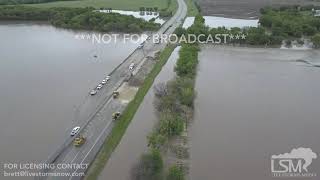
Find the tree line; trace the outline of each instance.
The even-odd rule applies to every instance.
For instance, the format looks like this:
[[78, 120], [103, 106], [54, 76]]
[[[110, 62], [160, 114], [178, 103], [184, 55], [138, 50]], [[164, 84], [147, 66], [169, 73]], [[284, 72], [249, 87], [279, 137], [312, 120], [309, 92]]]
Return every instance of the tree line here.
[[[184, 130], [188, 120], [192, 119], [195, 94], [194, 86], [195, 82], [196, 67], [198, 63], [198, 53], [199, 49], [196, 44], [183, 44], [179, 52], [179, 58], [176, 63], [175, 70], [177, 77], [174, 79], [165, 83], [157, 84], [154, 88], [155, 96], [154, 105], [158, 118], [158, 123], [152, 132], [147, 137], [147, 141], [150, 152], [142, 155], [138, 163], [132, 168], [131, 174], [132, 180], [185, 180], [183, 167], [175, 165], [169, 167], [168, 171], [165, 171], [162, 158], [161, 152], [165, 152], [170, 139], [180, 135]], [[147, 162], [145, 157], [149, 157]], [[154, 168], [156, 167], [162, 167], [160, 168]]]
[[91, 30], [106, 32], [116, 31], [117, 32], [132, 32], [153, 31], [158, 29], [160, 25], [153, 22], [147, 22], [142, 19], [136, 18], [132, 16], [123, 15], [116, 13], [104, 13], [96, 11], [94, 8], [66, 8], [60, 7], [44, 9], [45, 8], [40, 8], [21, 6], [0, 6], [0, 20], [37, 20], [48, 21], [53, 25], [57, 27], [72, 29]]
[[[194, 88], [195, 84], [195, 80], [198, 62], [198, 56], [199, 48], [197, 44], [182, 44], [179, 53], [179, 57], [176, 63], [174, 70], [176, 73], [176, 77], [172, 80], [165, 83], [161, 83], [155, 86], [154, 89], [155, 96], [154, 105], [158, 118], [158, 123], [152, 132], [147, 137], [148, 147], [150, 148], [150, 152], [142, 155], [139, 162], [132, 168], [132, 176], [133, 180], [147, 180], [151, 179], [156, 180], [185, 180], [185, 172], [183, 167], [175, 165], [169, 167], [167, 171], [164, 170], [161, 152], [166, 152], [168, 147], [169, 140], [174, 137], [181, 135], [187, 125], [188, 121], [192, 119], [193, 115], [195, 92]], [[204, 19], [200, 16], [195, 18], [195, 23], [191, 26], [204, 26]], [[145, 161], [146, 156], [153, 157], [155, 158], [149, 158], [149, 161]], [[162, 167], [160, 168], [153, 168], [155, 167]]]

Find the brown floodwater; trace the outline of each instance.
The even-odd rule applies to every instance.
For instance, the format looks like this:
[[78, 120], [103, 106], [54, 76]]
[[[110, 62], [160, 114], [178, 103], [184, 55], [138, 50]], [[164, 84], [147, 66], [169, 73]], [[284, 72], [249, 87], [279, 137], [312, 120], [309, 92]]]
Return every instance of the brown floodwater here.
[[1, 22], [0, 27], [0, 146], [0, 159], [1, 163], [11, 162], [22, 163], [28, 162], [33, 163], [46, 159], [64, 139], [69, 133], [65, 131], [71, 128], [72, 121], [75, 121], [75, 115], [77, 109], [92, 88], [96, 85], [135, 49], [138, 44], [118, 42], [120, 43], [101, 44], [93, 43], [89, 39], [82, 40], [74, 37], [81, 32], [58, 29], [46, 24], [37, 23], [15, 22]]
[[[259, 180], [282, 179], [295, 179], [293, 178], [280, 178], [272, 177], [271, 168], [271, 156], [291, 152], [292, 149], [301, 147], [310, 148], [318, 155], [318, 159], [313, 159], [312, 164], [308, 167], [309, 173], [317, 173], [320, 177], [320, 162], [319, 158], [320, 152], [320, 86], [319, 82], [320, 68], [311, 67], [301, 63], [294, 62], [294, 60], [303, 59], [315, 62], [320, 62], [320, 52], [315, 50], [301, 51], [293, 50], [223, 47], [211, 47], [203, 47], [199, 55], [200, 64], [196, 81], [197, 97], [195, 101], [195, 117], [190, 129], [191, 143], [190, 178], [194, 180]], [[319, 177], [307, 178], [296, 179], [319, 179]]]

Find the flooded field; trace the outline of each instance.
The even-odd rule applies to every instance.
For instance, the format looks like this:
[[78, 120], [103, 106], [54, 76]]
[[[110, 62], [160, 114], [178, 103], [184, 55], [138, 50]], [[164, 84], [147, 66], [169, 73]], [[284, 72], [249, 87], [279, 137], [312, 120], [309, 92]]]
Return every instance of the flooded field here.
[[[154, 18], [155, 19], [155, 23], [163, 24], [166, 21], [163, 19], [159, 18], [159, 14], [154, 12], [148, 12], [132, 11], [116, 10], [112, 10], [112, 13], [118, 13], [124, 15], [131, 15], [137, 18], [141, 18], [147, 21], [148, 21]], [[103, 12], [107, 13], [110, 11], [106, 10], [100, 10], [100, 12]]]
[[[257, 27], [258, 25], [258, 19], [242, 19], [228, 18], [212, 16], [204, 16], [205, 21], [205, 25], [211, 28], [215, 28], [224, 26], [225, 27], [228, 29], [232, 28], [233, 27], [237, 27], [241, 28], [248, 27]], [[194, 22], [195, 18], [193, 17], [187, 17], [184, 22], [183, 27], [183, 28], [187, 28], [191, 26]]]
[[78, 107], [82, 102], [92, 88], [96, 85], [137, 47], [137, 44], [131, 43], [125, 43], [94, 44], [88, 39], [77, 39], [76, 35], [81, 32], [76, 32], [55, 28], [46, 24], [42, 24], [19, 22], [0, 23], [0, 85], [1, 92], [0, 97], [0, 145], [1, 149], [0, 158], [3, 163], [8, 162], [36, 162], [42, 160], [46, 160], [47, 156], [54, 151], [58, 144], [62, 142], [68, 133], [66, 131], [76, 119], [75, 115]]
[[[107, 179], [114, 180], [130, 180], [130, 171], [133, 166], [137, 161], [143, 152], [145, 152], [148, 150], [147, 145], [147, 141], [146, 137], [152, 130], [157, 120], [154, 111], [153, 101], [154, 99], [154, 93], [152, 87], [145, 97], [122, 139], [110, 158], [102, 173], [101, 174], [99, 179], [103, 180]], [[179, 47], [174, 50], [168, 61], [159, 74], [155, 80], [153, 86], [159, 83], [166, 82], [174, 77], [174, 71], [173, 71], [176, 61], [178, 57], [178, 52], [180, 48]]]
[[273, 6], [277, 7], [285, 5], [308, 5], [312, 4], [316, 5], [320, 5], [320, 1], [310, 0], [199, 0], [199, 4], [203, 15], [214, 16], [228, 17], [237, 18], [255, 18], [259, 16], [260, 14], [259, 12], [260, 8], [267, 6]]
[[[294, 50], [241, 48], [216, 46], [203, 47], [199, 55], [200, 64], [196, 81], [197, 97], [195, 101], [195, 117], [190, 130], [191, 140], [191, 166], [190, 173], [191, 179], [210, 180], [214, 179], [225, 180], [263, 180], [280, 179], [271, 176], [271, 156], [290, 152], [294, 148], [311, 148], [316, 154], [320, 155], [320, 146], [319, 142], [320, 136], [320, 113], [319, 109], [320, 105], [319, 86], [320, 68], [307, 66], [302, 63], [298, 63], [294, 60], [301, 59], [316, 62], [320, 62], [320, 52], [313, 50], [298, 51]], [[320, 163], [319, 159], [314, 159], [308, 169], [310, 173], [320, 174]], [[295, 179], [305, 179], [316, 180], [320, 177], [300, 178]]]

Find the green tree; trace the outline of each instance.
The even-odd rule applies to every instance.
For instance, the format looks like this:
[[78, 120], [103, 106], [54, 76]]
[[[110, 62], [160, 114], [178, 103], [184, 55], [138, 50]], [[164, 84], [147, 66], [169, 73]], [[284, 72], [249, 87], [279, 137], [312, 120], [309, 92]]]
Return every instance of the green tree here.
[[185, 29], [181, 27], [177, 27], [175, 31], [175, 34], [179, 37], [180, 37], [184, 34], [186, 34], [186, 29]]
[[149, 147], [151, 147], [153, 149], [160, 149], [161, 146], [164, 145], [167, 139], [166, 137], [160, 134], [156, 131], [153, 132], [149, 135], [147, 136], [148, 146]]
[[183, 180], [185, 179], [184, 176], [183, 170], [175, 165], [175, 166], [170, 167], [169, 171], [167, 175], [166, 180]]
[[170, 112], [166, 112], [161, 114], [160, 121], [159, 133], [169, 138], [175, 135], [179, 135], [183, 130], [183, 126], [184, 124], [182, 119], [178, 114]]
[[139, 162], [135, 165], [131, 171], [131, 176], [133, 180], [160, 180], [162, 179], [163, 167], [163, 161], [160, 153], [158, 150], [152, 149], [151, 152], [147, 153], [142, 155]]
[[311, 38], [311, 40], [315, 48], [320, 48], [320, 33], [319, 33], [315, 35]]

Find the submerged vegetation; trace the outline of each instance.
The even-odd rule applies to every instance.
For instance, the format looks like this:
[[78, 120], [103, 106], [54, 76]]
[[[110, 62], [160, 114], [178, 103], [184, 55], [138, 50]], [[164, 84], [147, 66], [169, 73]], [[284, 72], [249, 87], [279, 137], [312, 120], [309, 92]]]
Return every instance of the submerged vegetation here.
[[142, 155], [140, 159], [140, 162], [135, 165], [132, 170], [132, 174], [131, 179], [134, 180], [160, 180], [162, 179], [163, 167], [163, 161], [161, 155], [159, 151], [155, 149], [154, 149], [150, 152]]
[[167, 180], [184, 180], [185, 178], [184, 176], [184, 172], [177, 166], [172, 166], [168, 171], [168, 173], [166, 179]]
[[0, 20], [36, 20], [49, 21], [53, 25], [57, 27], [73, 29], [92, 30], [104, 32], [116, 31], [125, 32], [141, 32], [147, 30], [153, 31], [158, 29], [161, 25], [151, 22], [147, 22], [142, 19], [136, 18], [132, 16], [123, 15], [115, 13], [103, 13], [95, 11], [93, 8], [52, 8], [46, 9], [30, 7], [22, 6], [0, 6]]
[[[158, 116], [159, 122], [152, 132], [147, 137], [149, 149], [150, 147], [150, 152], [157, 151], [161, 152], [162, 155], [166, 156], [170, 148], [175, 149], [188, 151], [182, 147], [180, 143], [176, 144], [170, 144], [170, 140], [181, 136], [183, 132], [185, 132], [188, 122], [192, 119], [193, 115], [195, 92], [194, 87], [198, 61], [198, 54], [199, 48], [197, 44], [183, 44], [180, 49], [178, 59], [175, 67], [176, 77], [172, 80], [166, 83], [159, 84], [154, 87], [155, 97], [154, 105]], [[162, 179], [171, 180], [185, 180], [185, 169], [184, 164], [177, 165], [167, 162], [162, 174]], [[141, 172], [141, 169], [147, 165], [140, 164], [144, 162], [140, 160], [138, 164], [132, 169], [132, 175], [134, 176], [137, 172]], [[204, 19], [200, 16], [199, 16], [193, 26], [204, 26]], [[179, 152], [174, 158], [178, 161], [189, 156], [179, 156]], [[148, 179], [149, 174], [144, 175], [146, 176], [140, 178], [139, 180]], [[140, 170], [136, 168], [140, 166]], [[145, 157], [145, 154], [140, 157]], [[185, 154], [189, 154], [186, 151]]]
[[[167, 151], [169, 140], [182, 134], [185, 130], [188, 121], [192, 119], [193, 113], [193, 104], [195, 96], [194, 88], [196, 67], [198, 63], [197, 57], [199, 49], [197, 45], [193, 44], [183, 44], [179, 53], [180, 56], [177, 62], [175, 70], [177, 74], [176, 78], [166, 83], [158, 84], [155, 88], [155, 96], [156, 98], [154, 103], [158, 116], [159, 121], [158, 124], [153, 131], [147, 136], [148, 147], [150, 148], [150, 152], [157, 151], [161, 152], [162, 155]], [[161, 180], [165, 179], [170, 180], [184, 180], [184, 167], [178, 166], [171, 166], [166, 172], [165, 170], [161, 172], [162, 174], [156, 177], [162, 177]], [[144, 164], [146, 161], [140, 160], [136, 166], [132, 170], [132, 176], [135, 177], [138, 173], [140, 178], [135, 178], [136, 180], [153, 179], [151, 177], [156, 175], [150, 175], [149, 171], [145, 171], [147, 165], [152, 167], [156, 165]], [[150, 153], [141, 155], [142, 159]], [[189, 71], [185, 71], [185, 68], [191, 68]]]
[[[193, 105], [193, 101], [195, 96], [194, 87], [194, 81], [197, 63], [198, 63], [197, 59], [198, 49], [197, 45], [186, 44], [181, 47], [179, 54], [180, 55], [175, 69], [177, 76], [175, 79], [164, 84], [160, 84], [155, 87], [155, 93], [156, 99], [154, 103], [159, 117], [159, 121], [158, 125], [152, 133], [148, 137], [148, 146], [154, 149], [162, 149], [164, 144], [168, 142], [169, 139], [173, 137], [181, 134], [184, 130], [185, 125], [186, 121], [192, 117]], [[188, 71], [184, 70], [189, 67]]]

